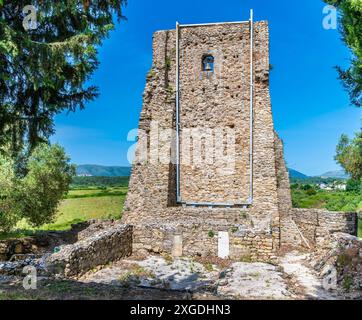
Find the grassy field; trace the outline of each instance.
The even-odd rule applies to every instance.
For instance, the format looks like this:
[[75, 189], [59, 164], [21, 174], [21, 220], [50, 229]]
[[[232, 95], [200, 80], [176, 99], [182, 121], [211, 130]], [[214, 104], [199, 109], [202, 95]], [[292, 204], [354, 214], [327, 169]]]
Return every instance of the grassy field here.
[[127, 187], [115, 187], [109, 188], [89, 187], [85, 189], [75, 189], [70, 191], [59, 207], [56, 219], [52, 224], [47, 224], [35, 229], [30, 227], [27, 223], [23, 221], [18, 224], [17, 229], [9, 234], [0, 234], [0, 240], [11, 237], [22, 237], [31, 235], [38, 231], [51, 230], [65, 230], [70, 229], [72, 224], [93, 219], [120, 219], [127, 191]]
[[65, 199], [60, 206], [57, 219], [53, 224], [43, 226], [42, 229], [51, 230], [62, 230], [70, 228], [71, 224], [92, 219], [108, 219], [112, 218], [117, 219], [121, 218], [121, 214], [125, 197], [126, 196], [107, 195], [109, 196], [98, 196], [82, 198], [69, 199]]
[[308, 190], [303, 190], [299, 189], [293, 190], [292, 188], [292, 199], [294, 207], [303, 208], [324, 208], [331, 211], [362, 211], [362, 195], [357, 193], [350, 192], [336, 191], [327, 191], [319, 190], [311, 192]]
[[102, 197], [115, 196], [119, 196], [123, 197], [127, 194], [128, 188], [126, 187], [110, 187], [106, 188], [92, 187], [91, 188], [81, 189], [76, 189], [72, 190], [67, 194], [65, 198], [68, 199], [84, 198], [91, 197]]
[[90, 187], [86, 189], [79, 189], [71, 190], [61, 204], [55, 222], [51, 224], [42, 226], [41, 230], [65, 230], [70, 228], [71, 224], [92, 219], [120, 219], [123, 206], [127, 192], [127, 187], [98, 188], [96, 187]]

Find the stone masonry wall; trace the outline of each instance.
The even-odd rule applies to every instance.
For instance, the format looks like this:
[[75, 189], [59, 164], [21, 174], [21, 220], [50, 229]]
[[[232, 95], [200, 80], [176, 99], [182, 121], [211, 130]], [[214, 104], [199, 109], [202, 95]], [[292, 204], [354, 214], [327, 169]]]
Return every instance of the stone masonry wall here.
[[73, 244], [61, 246], [59, 252], [53, 254], [47, 258], [47, 268], [49, 272], [69, 277], [83, 274], [95, 267], [104, 265], [124, 257], [131, 255], [132, 251], [132, 227], [128, 225], [119, 225], [114, 225], [107, 229], [100, 231]]
[[314, 209], [301, 209], [293, 208], [287, 217], [283, 217], [282, 222], [282, 244], [298, 247], [321, 249], [328, 248], [331, 242], [331, 238], [334, 233], [340, 232], [353, 235], [357, 235], [357, 225], [358, 221], [356, 212], [331, 212], [326, 210]]
[[275, 132], [275, 143], [276, 165], [277, 184], [278, 196], [278, 202], [279, 212], [280, 216], [288, 216], [290, 211], [292, 207], [292, 203], [290, 186], [289, 173], [287, 168], [285, 164], [283, 143]]
[[362, 279], [362, 239], [345, 233], [334, 232], [330, 241], [328, 247], [323, 250], [319, 250], [313, 253], [312, 257], [312, 261], [314, 268], [322, 278], [330, 277], [333, 289], [337, 289], [345, 296], [348, 291], [348, 299], [361, 299]]
[[[231, 226], [226, 224], [222, 225], [218, 223], [206, 223], [201, 220], [193, 220], [189, 221], [173, 222], [159, 224], [159, 220], [148, 224], [139, 224], [134, 228], [133, 247], [134, 254], [147, 255], [150, 253], [173, 255], [176, 250], [182, 255], [189, 256], [200, 256], [205, 257], [218, 255], [218, 231], [226, 231], [229, 233], [230, 247], [230, 253], [229, 258], [237, 260], [244, 259], [250, 261], [270, 261], [275, 259], [275, 251], [273, 247], [273, 239], [271, 234], [263, 231], [248, 230], [239, 225]], [[177, 249], [177, 245], [175, 242], [175, 236], [181, 237], [181, 248]]]
[[[181, 28], [180, 35], [180, 118], [182, 131], [195, 129], [205, 136], [205, 159], [211, 161], [198, 161], [193, 153], [200, 148], [200, 139], [196, 139], [193, 134], [190, 149], [181, 148], [181, 196], [184, 201], [193, 202], [223, 202], [246, 203], [248, 199], [250, 183], [249, 179], [250, 171], [249, 155], [250, 149], [250, 102], [250, 38], [249, 24], [223, 25], [200, 28]], [[204, 72], [201, 67], [202, 57], [207, 54], [211, 54], [214, 58], [214, 72]], [[235, 152], [235, 160], [232, 154], [229, 158], [224, 148], [228, 147], [225, 135], [229, 131], [235, 134], [234, 141], [228, 141], [236, 146], [228, 152]], [[213, 154], [212, 149], [218, 141], [222, 147], [220, 154]], [[189, 142], [185, 134], [181, 139], [181, 144]], [[215, 135], [208, 137], [207, 129], [213, 130]], [[216, 135], [216, 130], [220, 130], [220, 136]]]
[[22, 239], [9, 239], [0, 241], [0, 261], [5, 261], [10, 259], [13, 255], [26, 254], [37, 254], [42, 252], [41, 247], [48, 245], [48, 241], [42, 239], [32, 238], [24, 238]]

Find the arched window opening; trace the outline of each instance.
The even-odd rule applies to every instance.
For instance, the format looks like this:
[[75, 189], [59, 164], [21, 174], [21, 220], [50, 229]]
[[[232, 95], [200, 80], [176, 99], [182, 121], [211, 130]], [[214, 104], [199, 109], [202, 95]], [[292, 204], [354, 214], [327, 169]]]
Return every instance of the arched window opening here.
[[202, 63], [202, 70], [204, 71], [213, 72], [214, 70], [214, 57], [211, 55], [205, 55], [207, 56], [203, 56]]

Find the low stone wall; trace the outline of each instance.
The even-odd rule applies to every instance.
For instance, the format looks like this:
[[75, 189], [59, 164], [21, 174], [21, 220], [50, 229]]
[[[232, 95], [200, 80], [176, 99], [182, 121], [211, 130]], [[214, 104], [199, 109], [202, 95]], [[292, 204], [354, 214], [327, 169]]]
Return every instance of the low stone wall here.
[[273, 237], [271, 233], [263, 232], [248, 232], [242, 235], [238, 233], [232, 234], [230, 236], [230, 246], [231, 254], [230, 258], [240, 261], [258, 261], [269, 262], [277, 259], [275, 252], [277, 248], [274, 247], [273, 241]]
[[89, 220], [81, 223], [73, 224], [70, 230], [60, 231], [46, 231], [38, 232], [33, 236], [22, 238], [12, 238], [0, 241], [0, 261], [7, 261], [16, 256], [33, 254], [34, 255], [44, 254], [52, 251], [56, 247], [67, 244], [72, 244], [95, 234], [100, 231], [111, 227], [120, 223], [113, 220]]
[[222, 224], [210, 222], [188, 220], [190, 221], [175, 221], [161, 224], [156, 221], [154, 223], [138, 224], [133, 229], [133, 254], [146, 255], [150, 253], [155, 253], [176, 254], [186, 256], [218, 257], [218, 231], [228, 232], [229, 236], [229, 245], [230, 253], [229, 257], [232, 259], [252, 261], [269, 261], [274, 259], [276, 249], [273, 244], [273, 238], [271, 232], [261, 231], [249, 230], [242, 226], [238, 225], [232, 226], [229, 224]]
[[46, 261], [48, 271], [51, 273], [64, 276], [77, 276], [83, 274], [97, 266], [101, 266], [132, 254], [132, 226], [119, 224], [118, 225], [114, 225], [107, 229], [102, 230], [73, 244], [60, 247], [60, 251], [51, 255]]
[[332, 234], [339, 232], [346, 233], [352, 235], [357, 235], [358, 223], [357, 213], [353, 212], [333, 212], [317, 209], [303, 209], [293, 208], [288, 214], [283, 216], [281, 220], [281, 241], [282, 245], [291, 245], [297, 247], [303, 247], [308, 249], [329, 248], [332, 242]]

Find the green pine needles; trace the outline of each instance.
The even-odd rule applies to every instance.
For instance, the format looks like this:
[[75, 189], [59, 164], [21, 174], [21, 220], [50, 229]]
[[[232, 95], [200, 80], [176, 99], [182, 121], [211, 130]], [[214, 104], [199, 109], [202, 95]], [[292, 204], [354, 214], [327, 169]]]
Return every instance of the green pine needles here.
[[85, 107], [86, 103], [95, 99], [98, 95], [97, 87], [85, 85], [98, 66], [97, 49], [115, 26], [115, 19], [119, 20], [124, 18], [121, 9], [126, 4], [126, 0], [102, 0], [92, 1], [68, 0], [64, 1], [42, 0], [32, 0], [31, 4], [36, 10], [36, 29], [25, 30], [23, 23], [27, 16], [23, 11], [24, 7], [29, 5], [29, 1], [17, 0], [0, 0], [0, 152], [5, 144], [11, 151], [13, 158], [24, 152], [28, 154], [40, 143], [48, 141], [49, 136], [54, 133], [54, 126], [53, 119], [56, 114], [65, 111], [71, 112]]

